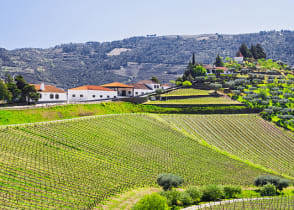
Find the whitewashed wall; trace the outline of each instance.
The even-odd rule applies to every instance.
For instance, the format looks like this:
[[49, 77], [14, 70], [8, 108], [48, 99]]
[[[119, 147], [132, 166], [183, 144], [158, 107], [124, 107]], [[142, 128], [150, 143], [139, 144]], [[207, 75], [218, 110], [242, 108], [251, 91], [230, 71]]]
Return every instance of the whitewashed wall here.
[[45, 92], [39, 92], [41, 96], [38, 101], [41, 102], [58, 102], [67, 101], [67, 94], [65, 93], [61, 93]]
[[117, 96], [117, 92], [115, 91], [109, 91], [91, 90], [68, 90], [68, 100], [71, 101], [92, 101], [106, 99], [116, 98]]

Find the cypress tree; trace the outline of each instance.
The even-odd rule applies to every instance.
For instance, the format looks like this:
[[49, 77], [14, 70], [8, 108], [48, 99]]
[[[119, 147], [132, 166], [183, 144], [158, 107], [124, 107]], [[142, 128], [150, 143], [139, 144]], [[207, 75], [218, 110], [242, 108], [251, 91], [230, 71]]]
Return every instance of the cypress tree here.
[[217, 67], [224, 67], [224, 63], [222, 59], [219, 54], [218, 54], [215, 61], [214, 65]]
[[256, 47], [257, 55], [257, 59], [265, 58], [264, 59], [266, 58], [266, 54], [264, 50], [261, 45], [262, 44], [257, 44]]
[[242, 54], [244, 58], [248, 58], [252, 57], [252, 55], [250, 51], [245, 43], [242, 43], [242, 44], [239, 49], [239, 50]]
[[258, 59], [258, 54], [256, 46], [252, 45], [251, 46], [250, 51], [254, 59]]

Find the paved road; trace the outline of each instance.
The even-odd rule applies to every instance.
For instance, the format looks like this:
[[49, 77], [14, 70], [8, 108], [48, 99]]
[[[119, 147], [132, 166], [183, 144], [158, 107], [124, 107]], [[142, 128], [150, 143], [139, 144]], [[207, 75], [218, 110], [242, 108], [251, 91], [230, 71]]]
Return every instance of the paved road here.
[[218, 205], [230, 203], [249, 201], [258, 200], [271, 199], [273, 198], [252, 198], [250, 199], [236, 199], [223, 201], [213, 202], [205, 204], [204, 204], [188, 207], [181, 210], [195, 210], [204, 208]]

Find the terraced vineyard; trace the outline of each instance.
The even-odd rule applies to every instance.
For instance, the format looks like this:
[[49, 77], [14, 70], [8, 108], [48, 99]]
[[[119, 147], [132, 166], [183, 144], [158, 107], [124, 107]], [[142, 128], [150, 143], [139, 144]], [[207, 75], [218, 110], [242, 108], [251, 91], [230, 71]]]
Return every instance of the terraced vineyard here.
[[214, 91], [212, 90], [204, 90], [189, 88], [181, 88], [167, 93], [165, 94], [160, 95], [162, 96], [197, 96], [206, 95], [204, 96], [208, 95]]
[[243, 201], [239, 202], [234, 202], [228, 203], [221, 205], [212, 206], [200, 209], [207, 210], [224, 210], [222, 209], [231, 210], [281, 210], [293, 210], [294, 208], [294, 197], [292, 196], [290, 197], [275, 197], [267, 199], [257, 200], [246, 201], [245, 198]]
[[195, 137], [197, 139], [203, 139], [208, 143], [222, 150], [239, 157], [244, 160], [248, 160], [252, 162], [273, 170], [281, 174], [285, 174], [294, 177], [294, 157], [293, 153], [294, 149], [294, 138], [292, 134], [288, 134], [271, 124], [265, 121], [256, 115], [162, 115], [163, 118], [181, 130], [184, 130]]
[[231, 98], [220, 97], [216, 97], [210, 96], [212, 97], [203, 97], [195, 98], [177, 99], [168, 100], [156, 101], [150, 101], [145, 104], [188, 104], [207, 105], [226, 104], [240, 104], [240, 102], [229, 99]]
[[232, 159], [206, 147], [201, 145], [193, 139], [187, 137], [169, 126], [161, 119], [154, 115], [136, 114], [124, 114], [82, 118], [80, 119], [0, 128], [0, 203], [1, 209], [91, 209], [103, 200], [115, 194], [132, 188], [155, 185], [157, 175], [164, 172], [171, 172], [183, 176], [187, 184], [199, 185], [209, 183], [249, 185], [256, 176], [264, 173], [264, 171]]

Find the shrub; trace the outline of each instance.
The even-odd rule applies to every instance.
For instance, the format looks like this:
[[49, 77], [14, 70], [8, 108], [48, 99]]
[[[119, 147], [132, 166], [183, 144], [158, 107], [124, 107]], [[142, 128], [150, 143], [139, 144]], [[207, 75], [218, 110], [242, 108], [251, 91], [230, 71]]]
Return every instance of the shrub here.
[[192, 204], [193, 204], [193, 200], [189, 193], [185, 192], [184, 192], [180, 193], [180, 195], [179, 200], [183, 206], [188, 206]]
[[200, 190], [196, 187], [191, 187], [187, 189], [186, 192], [190, 195], [193, 200], [193, 204], [196, 204], [200, 202], [201, 198], [201, 194]]
[[159, 196], [160, 195], [166, 198], [167, 199], [167, 203], [169, 206], [178, 205], [180, 198], [181, 193], [175, 190], [170, 190], [172, 191], [165, 191], [159, 192]]
[[278, 185], [276, 186], [278, 190], [282, 191], [284, 189], [282, 188], [286, 188], [290, 185], [290, 181], [286, 179], [280, 179]]
[[189, 81], [185, 81], [181, 84], [184, 86], [188, 87], [192, 86], [192, 83]]
[[202, 192], [202, 196], [201, 200], [204, 201], [216, 201], [222, 199], [224, 195], [223, 196], [223, 191], [221, 187], [222, 186], [214, 185], [207, 185], [203, 187]]
[[261, 196], [272, 196], [276, 195], [276, 189], [275, 185], [269, 183], [265, 185], [261, 188], [260, 192]]
[[223, 189], [225, 198], [236, 198], [236, 195], [241, 193], [242, 191], [240, 186], [224, 186], [224, 188]]
[[171, 187], [176, 187], [180, 186], [183, 182], [184, 180], [180, 177], [176, 175], [172, 174], [161, 174], [157, 179], [157, 181], [158, 185], [162, 186], [165, 191], [167, 190], [171, 190], [173, 188]]
[[167, 203], [166, 198], [159, 195], [160, 194], [154, 193], [150, 195], [145, 195], [142, 199], [137, 202], [133, 208], [133, 210], [167, 210], [169, 209]]
[[258, 176], [254, 181], [254, 185], [257, 186], [263, 186], [269, 183], [272, 184], [277, 185], [279, 182], [280, 178], [275, 176], [267, 175], [260, 175], [262, 176]]

